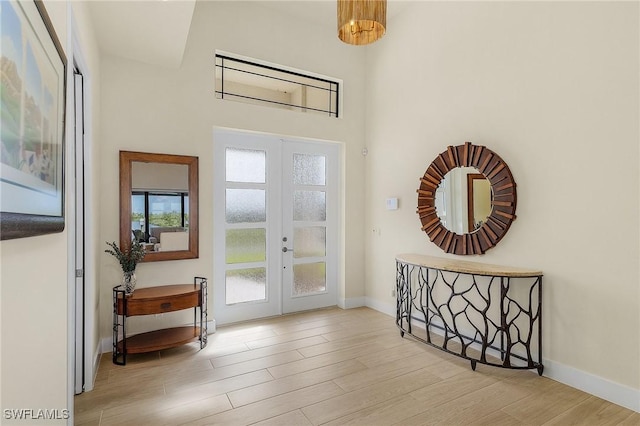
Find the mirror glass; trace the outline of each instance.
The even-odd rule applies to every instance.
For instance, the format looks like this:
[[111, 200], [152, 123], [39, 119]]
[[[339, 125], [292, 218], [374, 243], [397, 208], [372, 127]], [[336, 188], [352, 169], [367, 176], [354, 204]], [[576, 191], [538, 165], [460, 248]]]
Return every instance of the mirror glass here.
[[188, 204], [189, 193], [188, 182], [188, 165], [172, 164], [132, 162], [132, 221], [131, 226], [133, 237], [144, 244], [147, 252], [156, 251], [173, 251], [188, 250], [189, 237], [188, 232], [189, 213]]
[[197, 179], [197, 157], [131, 152], [122, 151], [120, 155], [121, 179], [121, 214], [120, 231], [121, 247], [127, 247], [134, 239], [142, 242], [148, 252], [142, 261], [151, 261], [194, 258], [198, 258], [198, 245], [197, 212], [198, 208]]
[[435, 191], [435, 202], [436, 212], [443, 226], [448, 230], [460, 235], [477, 232], [490, 215], [492, 206], [492, 193], [490, 181], [474, 167], [457, 167], [447, 172]]

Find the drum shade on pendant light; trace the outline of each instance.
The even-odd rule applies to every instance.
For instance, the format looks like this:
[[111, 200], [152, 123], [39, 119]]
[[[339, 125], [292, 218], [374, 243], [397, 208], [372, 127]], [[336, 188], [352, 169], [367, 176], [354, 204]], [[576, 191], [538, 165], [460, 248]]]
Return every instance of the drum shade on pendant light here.
[[385, 34], [386, 28], [386, 20], [387, 0], [337, 0], [337, 9], [338, 37], [345, 43], [356, 45], [364, 45], [372, 43], [378, 40]]

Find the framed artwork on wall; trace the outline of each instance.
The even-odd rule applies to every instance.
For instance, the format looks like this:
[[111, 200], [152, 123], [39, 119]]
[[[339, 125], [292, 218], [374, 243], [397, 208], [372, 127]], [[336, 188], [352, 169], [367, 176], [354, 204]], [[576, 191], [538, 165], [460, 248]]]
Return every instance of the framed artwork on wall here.
[[1, 33], [2, 39], [1, 44], [0, 173], [0, 239], [5, 240], [61, 232], [64, 228], [64, 147], [66, 58], [48, 15], [41, 1], [11, 1], [0, 1]]

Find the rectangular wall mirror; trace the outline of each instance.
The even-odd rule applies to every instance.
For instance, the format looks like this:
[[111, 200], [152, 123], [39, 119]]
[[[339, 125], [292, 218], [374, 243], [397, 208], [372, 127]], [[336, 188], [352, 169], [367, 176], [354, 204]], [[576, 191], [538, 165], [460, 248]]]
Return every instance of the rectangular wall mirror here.
[[133, 240], [137, 240], [144, 244], [147, 252], [142, 262], [198, 258], [198, 157], [188, 156], [124, 151], [120, 151], [120, 248], [129, 248]]

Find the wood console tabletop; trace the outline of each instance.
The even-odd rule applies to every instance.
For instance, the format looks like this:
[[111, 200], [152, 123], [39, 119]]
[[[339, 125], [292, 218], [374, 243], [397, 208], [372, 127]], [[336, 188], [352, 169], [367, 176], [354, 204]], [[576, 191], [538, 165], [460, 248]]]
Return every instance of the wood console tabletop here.
[[449, 259], [430, 256], [417, 254], [400, 254], [396, 256], [396, 260], [403, 263], [453, 272], [485, 276], [506, 277], [534, 277], [543, 275], [542, 271], [536, 270], [488, 264], [456, 259]]

